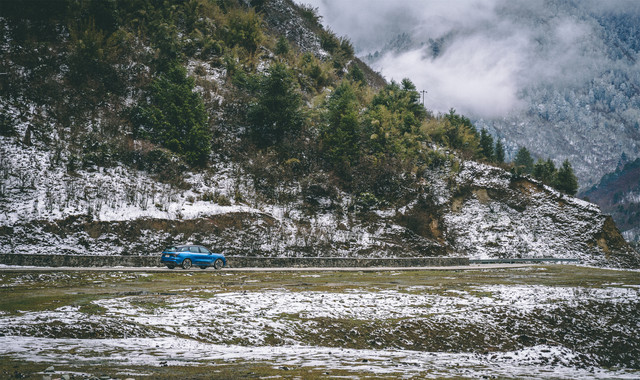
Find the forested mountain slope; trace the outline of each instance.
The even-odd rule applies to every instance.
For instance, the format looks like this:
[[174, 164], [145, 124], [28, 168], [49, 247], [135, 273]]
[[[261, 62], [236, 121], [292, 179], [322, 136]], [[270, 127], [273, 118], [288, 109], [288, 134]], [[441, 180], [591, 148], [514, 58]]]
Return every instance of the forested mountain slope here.
[[639, 266], [639, 257], [623, 240], [615, 227], [596, 207], [510, 171], [510, 167], [496, 160], [469, 119], [454, 112], [436, 117], [421, 106], [419, 92], [410, 80], [388, 83], [356, 58], [350, 41], [321, 28], [316, 12], [286, 0], [242, 1], [70, 1], [4, 3], [0, 17], [2, 36], [0, 123], [0, 241], [6, 252], [34, 253], [155, 254], [169, 243], [195, 241], [224, 253], [275, 256], [387, 256], [458, 255], [473, 257], [576, 257], [597, 265]]
[[[640, 79], [638, 26], [640, 22], [640, 8], [636, 2], [623, 0], [600, 2], [542, 1], [538, 2], [492, 0], [466, 2], [453, 9], [435, 2], [406, 2], [396, 7], [389, 18], [375, 17], [375, 11], [388, 6], [379, 4], [361, 12], [361, 18], [372, 17], [371, 28], [376, 30], [377, 42], [344, 21], [359, 11], [355, 3], [342, 13], [339, 2], [315, 1], [327, 15], [326, 23], [342, 33], [354, 33], [356, 47], [365, 47], [361, 52], [372, 67], [379, 69], [388, 77], [412, 74], [419, 88], [429, 91], [425, 101], [443, 113], [452, 106], [468, 115], [479, 128], [486, 127], [495, 137], [503, 139], [510, 157], [522, 146], [528, 147], [535, 156], [545, 159], [551, 158], [558, 163], [568, 159], [572, 162], [583, 190], [593, 186], [604, 175], [614, 170], [623, 153], [632, 160], [640, 156]], [[391, 34], [381, 39], [385, 31]]]
[[613, 172], [603, 176], [598, 185], [594, 186], [581, 194], [580, 196], [598, 204], [604, 213], [611, 214], [627, 240], [638, 246], [640, 235], [640, 157], [634, 161], [628, 162], [621, 162], [618, 168]]

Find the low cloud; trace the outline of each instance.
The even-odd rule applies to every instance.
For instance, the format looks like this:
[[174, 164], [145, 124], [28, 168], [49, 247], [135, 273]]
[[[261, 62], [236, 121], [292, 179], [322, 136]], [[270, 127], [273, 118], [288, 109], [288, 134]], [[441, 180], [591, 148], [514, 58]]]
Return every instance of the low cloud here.
[[[498, 118], [519, 110], [526, 104], [522, 99], [522, 91], [544, 85], [569, 86], [594, 78], [594, 73], [606, 64], [609, 58], [600, 54], [606, 50], [598, 36], [599, 25], [590, 18], [582, 18], [581, 14], [612, 12], [640, 12], [640, 2], [628, 0], [606, 1], [585, 1], [576, 5], [551, 3], [540, 0], [517, 1], [509, 0], [426, 1], [412, 0], [393, 2], [378, 0], [354, 0], [347, 2], [336, 0], [299, 0], [299, 2], [317, 7], [324, 23], [339, 35], [349, 36], [361, 56], [380, 50], [395, 37], [403, 33], [410, 35], [412, 44], [405, 51], [384, 50], [371, 65], [388, 79], [400, 80], [408, 76], [419, 89], [428, 91], [425, 101], [428, 108], [442, 113], [453, 107], [462, 113], [475, 117]], [[435, 50], [432, 41], [438, 41]]]
[[[498, 116], [508, 112], [518, 105], [518, 73], [524, 62], [522, 56], [513, 52], [512, 46], [524, 43], [520, 37], [514, 36], [500, 41], [496, 41], [480, 35], [474, 35], [452, 41], [439, 56], [433, 57], [430, 47], [419, 48], [402, 54], [386, 53], [375, 65], [387, 78], [396, 80], [407, 77], [414, 81], [419, 89], [428, 91], [425, 101], [428, 108], [443, 112], [453, 107], [466, 113], [488, 116]], [[478, 50], [476, 46], [484, 46]]]

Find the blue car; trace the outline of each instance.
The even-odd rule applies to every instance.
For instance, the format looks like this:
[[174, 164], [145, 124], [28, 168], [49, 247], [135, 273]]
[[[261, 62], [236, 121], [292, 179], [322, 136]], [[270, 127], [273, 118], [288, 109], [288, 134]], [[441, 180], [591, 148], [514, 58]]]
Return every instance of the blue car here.
[[188, 269], [193, 266], [197, 266], [204, 269], [212, 265], [216, 270], [226, 266], [226, 260], [224, 255], [212, 252], [200, 245], [181, 245], [179, 246], [171, 246], [165, 249], [162, 253], [161, 262], [170, 269], [180, 266], [184, 269]]

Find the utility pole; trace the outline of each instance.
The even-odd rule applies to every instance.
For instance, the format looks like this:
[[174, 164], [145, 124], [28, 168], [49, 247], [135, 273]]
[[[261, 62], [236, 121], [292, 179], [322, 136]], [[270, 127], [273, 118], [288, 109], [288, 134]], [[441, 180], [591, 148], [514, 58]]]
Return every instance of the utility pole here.
[[423, 90], [421, 91], [422, 97], [422, 104], [424, 108], [425, 95], [427, 92], [427, 90]]

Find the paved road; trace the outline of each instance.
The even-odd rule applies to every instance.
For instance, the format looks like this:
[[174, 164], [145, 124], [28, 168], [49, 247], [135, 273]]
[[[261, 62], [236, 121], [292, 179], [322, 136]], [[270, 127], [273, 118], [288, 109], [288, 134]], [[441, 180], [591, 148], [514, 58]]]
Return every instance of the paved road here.
[[[321, 272], [328, 271], [351, 272], [371, 272], [394, 271], [413, 271], [436, 270], [474, 270], [497, 269], [519, 268], [540, 265], [538, 264], [518, 263], [520, 264], [474, 264], [466, 266], [448, 266], [426, 267], [336, 267], [282, 268], [224, 268], [220, 271], [239, 272]], [[14, 266], [0, 265], [0, 272], [49, 272], [53, 271], [62, 272], [81, 272], [85, 271], [90, 272], [185, 272], [185, 270], [179, 268], [171, 270], [163, 267], [44, 267], [22, 266]], [[211, 268], [204, 270], [198, 269], [190, 269], [189, 271], [197, 272], [216, 271]]]

